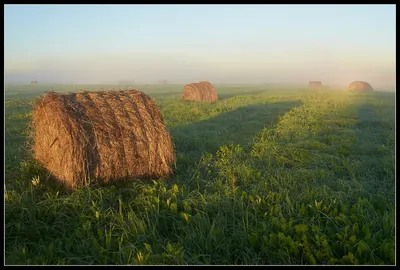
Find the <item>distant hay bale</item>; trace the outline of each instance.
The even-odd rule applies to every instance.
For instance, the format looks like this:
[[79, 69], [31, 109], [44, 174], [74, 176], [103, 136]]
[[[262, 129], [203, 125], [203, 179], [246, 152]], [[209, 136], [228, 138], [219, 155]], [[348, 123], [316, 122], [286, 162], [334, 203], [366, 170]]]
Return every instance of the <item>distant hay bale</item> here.
[[322, 88], [322, 82], [320, 81], [310, 81], [309, 84], [309, 88], [314, 89], [318, 88]]
[[35, 157], [57, 180], [69, 188], [98, 182], [107, 183], [117, 179], [136, 178], [156, 178], [167, 175], [172, 172], [172, 166], [175, 162], [176, 158], [171, 137], [164, 123], [161, 113], [149, 96], [137, 90], [128, 90], [124, 91], [103, 91], [60, 94], [53, 92], [46, 93], [37, 99], [34, 106], [31, 126], [33, 139], [33, 149]]
[[374, 91], [372, 87], [369, 83], [362, 81], [355, 81], [351, 83], [350, 83], [348, 87], [349, 91], [356, 92], [369, 92]]
[[184, 87], [181, 95], [181, 99], [184, 100], [195, 101], [214, 102], [218, 100], [218, 96], [216, 91], [213, 85], [209, 82], [205, 81], [202, 81], [198, 83], [192, 83], [188, 84]]

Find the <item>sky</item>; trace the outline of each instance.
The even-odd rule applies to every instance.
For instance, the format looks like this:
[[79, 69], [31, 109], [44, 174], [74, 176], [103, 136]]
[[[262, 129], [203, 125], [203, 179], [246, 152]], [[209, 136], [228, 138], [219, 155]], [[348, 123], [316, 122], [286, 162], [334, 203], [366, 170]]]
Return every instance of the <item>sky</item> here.
[[396, 54], [396, 43], [395, 36], [396, 14], [395, 5], [193, 5], [158, 5], [28, 5], [5, 5], [4, 11], [5, 83], [28, 83], [33, 80], [48, 84], [78, 83], [87, 84], [113, 84], [123, 81], [133, 81], [140, 83], [154, 83], [164, 79], [171, 83], [186, 83], [205, 80], [215, 83], [266, 83], [307, 84], [311, 80], [318, 80], [327, 85], [344, 86], [355, 80], [365, 80], [375, 88], [395, 87]]

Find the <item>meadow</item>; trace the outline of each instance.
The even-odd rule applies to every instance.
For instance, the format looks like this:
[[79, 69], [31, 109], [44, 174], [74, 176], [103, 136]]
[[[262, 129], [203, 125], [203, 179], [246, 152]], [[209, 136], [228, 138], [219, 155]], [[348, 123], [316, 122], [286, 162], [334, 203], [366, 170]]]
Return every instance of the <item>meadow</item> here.
[[[184, 85], [153, 85], [133, 86], [154, 98], [162, 113], [175, 145], [177, 158], [175, 174], [163, 179], [142, 180], [87, 187], [68, 192], [52, 181], [48, 174], [34, 161], [30, 149], [29, 124], [34, 98], [51, 86], [5, 86], [5, 181], [7, 189], [5, 196], [5, 264], [30, 265], [88, 265], [166, 264], [179, 265], [312, 265], [318, 264], [341, 265], [395, 265], [395, 92], [351, 93], [343, 89], [325, 89], [317, 91], [299, 88], [268, 86], [216, 85], [220, 100], [214, 104], [189, 102], [177, 100]], [[90, 90], [102, 87], [107, 90], [113, 86], [53, 86], [55, 91], [78, 91], [83, 88]]]

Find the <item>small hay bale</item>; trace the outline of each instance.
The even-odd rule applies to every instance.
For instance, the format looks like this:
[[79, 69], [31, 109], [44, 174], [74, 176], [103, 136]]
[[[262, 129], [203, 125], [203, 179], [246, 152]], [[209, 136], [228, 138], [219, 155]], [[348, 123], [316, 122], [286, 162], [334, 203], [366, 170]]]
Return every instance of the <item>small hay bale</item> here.
[[156, 178], [165, 176], [172, 172], [172, 166], [175, 162], [176, 158], [172, 141], [160, 111], [150, 97], [138, 90], [128, 90], [124, 91], [102, 91], [62, 94], [50, 92], [38, 97], [34, 106], [31, 127], [33, 139], [33, 151], [36, 159], [60, 182], [69, 188], [85, 185], [98, 182], [107, 183], [113, 180], [131, 178]]
[[309, 84], [309, 88], [314, 89], [322, 88], [322, 82], [320, 81], [310, 81]]
[[206, 81], [202, 81], [198, 83], [192, 83], [188, 84], [184, 87], [181, 95], [181, 99], [184, 100], [192, 101], [209, 102], [214, 102], [218, 100], [218, 96], [216, 91], [213, 85], [209, 82]]
[[369, 83], [362, 81], [355, 81], [351, 83], [350, 83], [348, 87], [348, 90], [354, 92], [370, 92], [374, 91], [372, 87]]

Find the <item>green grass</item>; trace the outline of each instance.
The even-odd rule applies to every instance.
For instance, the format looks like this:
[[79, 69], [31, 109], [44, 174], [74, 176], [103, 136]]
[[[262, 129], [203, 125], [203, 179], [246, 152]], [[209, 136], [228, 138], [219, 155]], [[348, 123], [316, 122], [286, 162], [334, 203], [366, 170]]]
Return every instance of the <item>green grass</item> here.
[[218, 90], [221, 100], [214, 104], [201, 104], [177, 100], [182, 86], [153, 86], [137, 87], [156, 99], [173, 138], [177, 154], [176, 173], [167, 178], [82, 188], [69, 193], [53, 182], [46, 172], [34, 161], [26, 145], [29, 141], [26, 129], [29, 123], [33, 97], [42, 91], [38, 88], [20, 92], [10, 89], [5, 103], [6, 131], [5, 169], [7, 190], [5, 201], [5, 264], [186, 264], [193, 265], [272, 264], [276, 265], [311, 264], [395, 264], [395, 94], [380, 92], [357, 94], [331, 90], [319, 92], [291, 89], [276, 90], [261, 86], [219, 86]]

